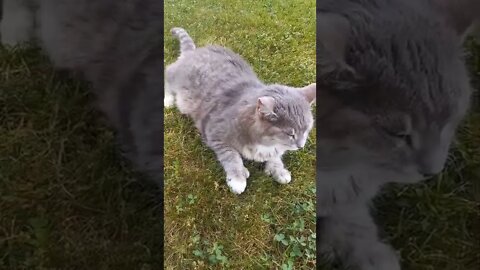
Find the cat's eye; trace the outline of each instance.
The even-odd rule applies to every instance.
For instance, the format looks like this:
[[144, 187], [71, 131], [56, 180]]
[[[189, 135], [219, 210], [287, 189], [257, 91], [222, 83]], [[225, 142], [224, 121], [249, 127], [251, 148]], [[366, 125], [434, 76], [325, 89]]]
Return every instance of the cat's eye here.
[[405, 141], [406, 144], [410, 147], [414, 146], [413, 145], [412, 136], [409, 134], [403, 134], [398, 136], [400, 137], [400, 138]]
[[290, 137], [290, 138], [295, 139], [295, 134], [294, 130], [290, 130], [292, 131], [287, 131], [284, 133]]
[[401, 140], [405, 142], [407, 146], [412, 147], [413, 147], [413, 140], [411, 134], [405, 133], [396, 133], [391, 131], [387, 129], [384, 129], [385, 133], [386, 133], [390, 136], [395, 138], [399, 140]]

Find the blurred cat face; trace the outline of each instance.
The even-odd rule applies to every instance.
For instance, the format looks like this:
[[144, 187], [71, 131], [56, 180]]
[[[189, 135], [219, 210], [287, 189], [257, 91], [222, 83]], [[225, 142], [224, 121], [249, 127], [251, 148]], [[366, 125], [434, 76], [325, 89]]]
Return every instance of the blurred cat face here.
[[[470, 93], [467, 73], [458, 55], [445, 57], [432, 54], [426, 56], [438, 59], [430, 63], [423, 61], [427, 66], [419, 67], [418, 70], [434, 70], [439, 69], [444, 72], [423, 74], [414, 72], [399, 74], [394, 71], [402, 69], [397, 67], [389, 69], [391, 74], [384, 70], [382, 76], [373, 76], [367, 73], [359, 75], [366, 79], [357, 81], [356, 86], [352, 88], [350, 93], [360, 92], [353, 100], [331, 93], [326, 95], [319, 105], [329, 107], [318, 120], [321, 129], [319, 133], [317, 163], [321, 172], [345, 170], [345, 177], [353, 177], [357, 180], [387, 182], [416, 182], [440, 173], [445, 164], [456, 129], [467, 110]], [[379, 69], [371, 64], [368, 70], [374, 73]], [[440, 62], [445, 66], [435, 67]]]
[[319, 169], [323, 171], [340, 170], [346, 171], [348, 176], [353, 175], [358, 178], [367, 178], [372, 181], [413, 182], [427, 178], [438, 173], [443, 169], [454, 133], [459, 121], [459, 118], [441, 122], [430, 121], [417, 115], [401, 114], [369, 115], [346, 108], [340, 108], [321, 123], [323, 128], [319, 133], [319, 154], [317, 158]]
[[[386, 18], [381, 15], [357, 19], [323, 13], [317, 17], [318, 26], [317, 39], [319, 54], [317, 64], [319, 94], [317, 122], [320, 128], [318, 135], [317, 173], [326, 174], [323, 179], [329, 179], [328, 175], [368, 182], [415, 182], [439, 173], [444, 167], [455, 131], [467, 110], [470, 96], [469, 80], [464, 62], [460, 35], [439, 16], [430, 18], [434, 23], [428, 24], [420, 23], [424, 15], [412, 16], [415, 21], [407, 22], [399, 17], [398, 23], [385, 25]], [[410, 11], [415, 12], [415, 5]], [[395, 15], [394, 11], [385, 9]]]

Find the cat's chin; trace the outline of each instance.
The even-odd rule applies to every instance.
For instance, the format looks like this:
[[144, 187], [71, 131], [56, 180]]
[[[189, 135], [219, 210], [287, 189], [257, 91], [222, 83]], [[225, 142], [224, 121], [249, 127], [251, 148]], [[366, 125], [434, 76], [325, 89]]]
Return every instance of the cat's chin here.
[[351, 166], [340, 168], [323, 168], [318, 170], [317, 174], [322, 176], [322, 178], [331, 179], [337, 179], [334, 181], [350, 181], [351, 177], [362, 183], [368, 183], [374, 185], [380, 185], [390, 183], [402, 183], [406, 184], [417, 183], [429, 178], [419, 173], [414, 167], [407, 166], [402, 169], [389, 169], [381, 168], [367, 164]]
[[300, 149], [296, 146], [289, 145], [280, 143], [273, 143], [269, 142], [267, 143], [257, 143], [257, 145], [260, 145], [264, 147], [275, 148], [283, 152], [286, 151], [293, 151], [298, 150]]
[[412, 168], [408, 169], [407, 169], [399, 171], [385, 171], [384, 173], [386, 177], [383, 179], [389, 183], [401, 183], [408, 184], [417, 183], [425, 180], [429, 178], [419, 173], [416, 169]]
[[286, 151], [295, 151], [300, 149], [299, 147], [295, 146], [288, 145], [282, 144], [278, 147], [282, 148]]

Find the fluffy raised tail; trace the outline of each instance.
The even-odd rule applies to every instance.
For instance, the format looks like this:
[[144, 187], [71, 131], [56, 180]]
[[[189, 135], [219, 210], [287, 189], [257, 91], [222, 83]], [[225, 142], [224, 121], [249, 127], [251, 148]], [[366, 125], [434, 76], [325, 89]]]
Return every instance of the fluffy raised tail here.
[[183, 28], [176, 27], [171, 29], [171, 31], [172, 35], [176, 37], [179, 40], [180, 44], [180, 57], [185, 53], [189, 51], [192, 51], [196, 49], [196, 47], [193, 40]]

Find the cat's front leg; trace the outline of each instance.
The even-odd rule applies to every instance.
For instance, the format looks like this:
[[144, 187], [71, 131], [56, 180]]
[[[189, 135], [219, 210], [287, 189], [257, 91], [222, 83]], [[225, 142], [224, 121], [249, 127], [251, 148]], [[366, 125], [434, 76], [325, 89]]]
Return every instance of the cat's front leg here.
[[333, 171], [317, 170], [316, 173], [317, 201], [317, 214], [320, 216], [324, 216], [329, 215], [334, 207], [339, 207], [355, 203], [363, 203], [368, 201], [374, 197], [381, 185], [379, 183], [369, 179], [364, 179], [360, 176], [355, 177], [348, 171], [339, 170]]
[[226, 178], [227, 184], [232, 192], [236, 194], [240, 194], [244, 192], [247, 184], [247, 179], [250, 175], [248, 169], [244, 167], [242, 158], [240, 154], [234, 149], [230, 147], [222, 145], [217, 145], [212, 148], [216, 154], [218, 159], [222, 165], [226, 174]]
[[18, 0], [3, 0], [3, 5], [2, 9], [3, 13], [2, 19], [0, 27], [1, 36], [1, 40], [2, 44], [13, 46], [25, 42], [29, 41], [33, 35], [34, 29], [34, 13], [29, 7], [26, 1]]
[[354, 204], [336, 207], [329, 216], [317, 217], [317, 227], [320, 234], [318, 245], [318, 252], [326, 258], [333, 258], [333, 255], [338, 256], [340, 260], [348, 269], [363, 270], [401, 270], [399, 257], [393, 248], [379, 239], [376, 225], [370, 215], [367, 204], [363, 203], [354, 203]]
[[282, 184], [286, 184], [290, 182], [291, 182], [291, 174], [285, 167], [281, 159], [281, 157], [275, 157], [274, 159], [270, 160], [267, 161], [265, 167], [265, 173], [268, 175], [273, 176], [273, 177], [278, 183]]

